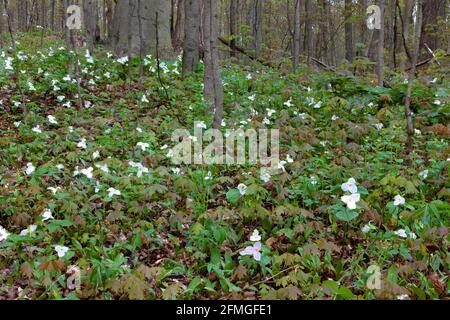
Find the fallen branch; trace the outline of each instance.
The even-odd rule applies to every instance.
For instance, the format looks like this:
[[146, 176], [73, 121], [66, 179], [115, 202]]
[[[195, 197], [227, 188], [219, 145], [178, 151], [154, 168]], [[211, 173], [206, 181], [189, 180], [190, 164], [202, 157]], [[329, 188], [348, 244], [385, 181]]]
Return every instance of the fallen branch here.
[[[234, 49], [237, 51], [246, 56], [252, 60], [256, 61], [267, 67], [275, 69], [279, 69], [279, 67], [274, 64], [256, 56], [244, 49], [236, 45], [235, 44]], [[231, 48], [233, 48], [230, 42], [225, 39], [221, 37], [218, 37], [219, 41], [223, 43], [225, 45]]]

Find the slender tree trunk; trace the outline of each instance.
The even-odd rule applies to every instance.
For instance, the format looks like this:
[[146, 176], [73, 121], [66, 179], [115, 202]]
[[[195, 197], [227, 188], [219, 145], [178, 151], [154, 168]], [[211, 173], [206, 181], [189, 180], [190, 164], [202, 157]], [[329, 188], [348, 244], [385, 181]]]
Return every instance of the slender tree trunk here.
[[[67, 74], [71, 74], [72, 62], [72, 50], [74, 49], [72, 43], [71, 38], [71, 34], [69, 28], [64, 24], [65, 39], [68, 53], [67, 72]], [[68, 14], [67, 10], [69, 6], [69, 0], [64, 0], [63, 7], [63, 12], [64, 12], [63, 16], [63, 20], [64, 22], [68, 18]]]
[[215, 0], [210, 0], [211, 4], [210, 8], [211, 12], [210, 17], [211, 17], [210, 21], [211, 27], [210, 26], [211, 34], [210, 42], [211, 52], [211, 58], [213, 74], [214, 85], [215, 101], [215, 111], [213, 127], [218, 130], [221, 126], [221, 123], [223, 119], [223, 93], [222, 82], [220, 74], [219, 56], [218, 47], [218, 39], [219, 35], [218, 30], [218, 24], [217, 1]]
[[[409, 75], [408, 86], [405, 101], [405, 106], [406, 126], [408, 138], [407, 137], [406, 154], [409, 156], [412, 151], [413, 147], [413, 143], [414, 129], [412, 115], [410, 107], [412, 90], [413, 90], [414, 82], [416, 75], [416, 67], [418, 59], [420, 52], [421, 36], [423, 16], [422, 12], [423, 6], [422, 0], [417, 0], [417, 6], [416, 19], [414, 41], [414, 45], [412, 59], [412, 66], [410, 70]], [[411, 159], [408, 159], [408, 163], [411, 164]]]
[[377, 52], [378, 60], [377, 74], [378, 82], [379, 87], [384, 85], [384, 37], [385, 33], [384, 31], [385, 25], [384, 21], [385, 5], [385, 0], [379, 0], [379, 5], [381, 13], [381, 28], [379, 31], [378, 48]]
[[254, 1], [254, 5], [252, 9], [252, 39], [253, 37], [252, 45], [252, 49], [257, 57], [258, 56], [260, 55], [261, 39], [262, 18], [263, 10], [263, 0], [252, 0]]
[[84, 23], [86, 31], [86, 39], [87, 47], [91, 55], [95, 54], [94, 53], [94, 45], [96, 41], [96, 37], [98, 25], [98, 4], [97, 0], [84, 0], [83, 3], [84, 19]]
[[3, 49], [4, 45], [3, 40], [4, 27], [3, 23], [4, 17], [4, 9], [3, 0], [0, 0], [0, 49]]
[[133, 35], [132, 30], [132, 26], [131, 28], [133, 18], [134, 8], [132, 0], [128, 0], [128, 10], [127, 31], [128, 32], [127, 39], [127, 46], [128, 66], [128, 76], [127, 74], [128, 85], [131, 86], [131, 77], [132, 57], [132, 37]]
[[11, 46], [13, 49], [15, 53], [16, 51], [16, 45], [14, 33], [12, 25], [11, 16], [11, 14], [9, 10], [9, 4], [8, 0], [3, 0], [4, 7], [6, 15], [8, 28], [9, 34], [10, 34]]
[[295, 10], [294, 27], [293, 52], [293, 64], [294, 72], [298, 70], [297, 69], [299, 62], [300, 55], [301, 33], [300, 35], [301, 29], [301, 0], [295, 0]]
[[204, 99], [207, 104], [208, 102], [208, 107], [212, 107], [214, 104], [214, 90], [213, 67], [211, 57], [211, 26], [210, 19], [211, 21], [211, 0], [203, 0], [204, 7], [203, 8], [203, 34], [204, 68]]
[[[175, 25], [173, 29], [172, 36], [172, 41], [173, 47], [175, 52], [180, 53], [183, 46], [183, 42], [185, 31], [184, 32], [185, 24], [185, 20], [193, 17], [188, 17], [185, 13], [186, 9], [185, 8], [185, 1], [187, 0], [177, 0], [176, 11], [176, 20]], [[201, 5], [198, 2], [197, 6]], [[198, 20], [198, 15], [197, 18]]]
[[409, 31], [411, 20], [412, 9], [413, 7], [412, 2], [414, 0], [404, 0], [404, 8], [402, 14], [401, 12], [402, 20], [402, 39], [401, 52], [403, 55], [401, 59], [400, 66], [400, 70], [403, 71], [405, 70], [406, 66], [407, 59], [406, 52], [405, 42], [408, 43], [409, 35]]
[[305, 0], [305, 9], [306, 13], [305, 28], [305, 45], [304, 45], [307, 55], [307, 61], [309, 65], [311, 61], [311, 57], [313, 56], [313, 21], [312, 17], [313, 13], [313, 7], [312, 0]]
[[199, 32], [200, 30], [199, 26], [200, 14], [200, 2], [197, 0], [185, 0], [184, 6], [185, 10], [185, 33], [183, 55], [183, 74], [187, 74], [193, 72], [195, 72], [199, 61], [200, 53], [200, 36]]
[[55, 29], [55, 4], [56, 6], [55, 0], [51, 0], [51, 29], [54, 33]]
[[145, 54], [144, 50], [145, 46], [145, 40], [143, 34], [142, 23], [141, 8], [142, 10], [141, 3], [142, 0], [138, 0], [138, 6], [137, 11], [139, 28], [140, 48], [140, 53], [139, 74], [139, 78], [142, 79], [144, 75], [144, 59]]
[[352, 63], [354, 59], [353, 36], [353, 23], [351, 22], [353, 7], [352, 0], [345, 0], [345, 33], [345, 54], [346, 60]]
[[205, 80], [204, 84], [205, 92], [205, 100], [210, 106], [213, 111], [214, 109], [214, 122], [213, 126], [217, 129], [220, 128], [223, 117], [223, 98], [222, 83], [220, 75], [218, 48], [217, 4], [216, 0], [205, 0], [204, 15], [204, 26], [205, 48]]
[[237, 52], [236, 47], [237, 27], [237, 17], [238, 11], [237, 13], [238, 4], [238, 0], [230, 0], [230, 22], [229, 20], [230, 34], [231, 39], [230, 42], [231, 49], [230, 53], [230, 57], [236, 57]]

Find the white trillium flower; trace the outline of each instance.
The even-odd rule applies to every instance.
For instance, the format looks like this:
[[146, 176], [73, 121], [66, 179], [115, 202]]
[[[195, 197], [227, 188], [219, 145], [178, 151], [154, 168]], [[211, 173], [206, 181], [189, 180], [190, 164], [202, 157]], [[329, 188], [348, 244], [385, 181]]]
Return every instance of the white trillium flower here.
[[264, 118], [262, 123], [265, 125], [270, 125], [271, 123], [269, 119], [265, 118]]
[[288, 108], [293, 106], [292, 102], [292, 98], [289, 99], [289, 100], [284, 103], [284, 106], [288, 107]]
[[63, 258], [69, 250], [69, 248], [65, 246], [56, 245], [55, 248], [55, 250], [59, 258]]
[[32, 129], [33, 132], [38, 133], [42, 133], [42, 130], [40, 129], [40, 125], [38, 125]]
[[408, 300], [409, 298], [410, 297], [406, 294], [402, 294], [396, 297], [398, 298], [396, 299], [401, 300]]
[[14, 122], [14, 126], [17, 128], [19, 128], [19, 126], [20, 126], [22, 122], [20, 121], [16, 121], [18, 122]]
[[150, 145], [148, 143], [138, 142], [136, 146], [137, 147], [141, 148], [141, 149], [144, 153], [148, 147], [149, 148]]
[[1, 225], [0, 228], [0, 242], [1, 242], [7, 239], [9, 235], [9, 234], [6, 229], [4, 229]]
[[84, 137], [77, 145], [78, 148], [86, 150], [87, 148], [86, 140]]
[[407, 238], [408, 237], [406, 231], [403, 229], [398, 229], [400, 230], [396, 230], [394, 233], [398, 236], [403, 238]]
[[376, 125], [375, 123], [375, 128], [379, 131], [384, 128], [384, 124], [382, 123], [377, 123]]
[[83, 169], [79, 172], [84, 175], [89, 179], [92, 179], [93, 177], [93, 170], [95, 170], [91, 167], [90, 167], [86, 169]]
[[318, 109], [321, 108], [322, 104], [322, 101], [320, 101], [314, 105], [314, 109]]
[[61, 187], [49, 187], [46, 189], [52, 192], [52, 194], [56, 194], [60, 189], [61, 191]]
[[333, 115], [331, 119], [333, 121], [335, 121], [339, 119], [339, 117], [335, 115]]
[[94, 160], [98, 158], [100, 156], [100, 152], [99, 151], [95, 151], [92, 156]]
[[106, 191], [108, 191], [108, 197], [111, 198], [114, 196], [120, 196], [121, 194], [122, 193], [118, 190], [111, 187], [112, 188], [110, 188]]
[[149, 103], [149, 101], [146, 95], [144, 94], [142, 98], [141, 97], [141, 102], [144, 103]]
[[242, 196], [246, 194], [246, 191], [248, 187], [244, 184], [239, 184], [237, 188]]
[[202, 121], [200, 122], [198, 122], [196, 126], [197, 128], [206, 129], [207, 129], [207, 125]]
[[97, 166], [95, 167], [106, 173], [109, 173], [109, 169], [107, 165], [108, 164], [98, 164], [94, 165]]
[[270, 118], [271, 117], [276, 113], [276, 110], [268, 108], [269, 109], [266, 109], [268, 117]]
[[211, 170], [210, 172], [209, 170], [205, 178], [203, 179], [206, 180], [211, 180], [213, 178]]
[[352, 210], [356, 209], [356, 203], [360, 201], [360, 194], [356, 193], [354, 193], [354, 194], [342, 196], [341, 199], [347, 206], [348, 209]]
[[396, 195], [394, 198], [394, 206], [397, 206], [405, 204], [405, 198], [404, 198], [400, 195]]
[[261, 241], [261, 237], [258, 230], [256, 229], [255, 229], [250, 237], [250, 241], [254, 242], [258, 242]]
[[29, 227], [25, 229], [20, 232], [20, 236], [28, 236], [33, 234], [31, 233], [33, 233], [37, 230], [37, 226], [35, 225], [30, 225]]
[[251, 101], [255, 101], [256, 97], [256, 95], [251, 95], [253, 96], [249, 96], [248, 99]]
[[350, 178], [347, 182], [342, 184], [341, 187], [341, 188], [344, 192], [348, 192], [352, 194], [358, 193], [357, 192], [358, 190], [356, 185], [356, 181], [354, 178]]
[[376, 230], [376, 226], [372, 225], [369, 221], [369, 223], [365, 225], [364, 226], [361, 230], [363, 233], [367, 233], [371, 231], [372, 230]]
[[421, 172], [417, 175], [422, 179], [426, 179], [428, 177], [429, 171], [430, 170], [425, 170]]
[[54, 218], [50, 210], [51, 209], [45, 209], [45, 210], [42, 214], [42, 221], [46, 221], [51, 219], [55, 219]]
[[27, 163], [25, 171], [27, 175], [31, 175], [34, 171], [35, 173], [35, 169], [36, 169], [32, 163]]
[[181, 172], [182, 172], [180, 168], [173, 168], [171, 169], [173, 173], [177, 175], [181, 174]]
[[293, 163], [294, 161], [294, 160], [288, 153], [286, 160], [288, 163]]
[[260, 173], [260, 178], [263, 182], [268, 183], [271, 179], [271, 175], [268, 169], [269, 168], [261, 168]]
[[261, 259], [261, 254], [260, 252], [261, 248], [261, 244], [260, 242], [256, 242], [253, 246], [249, 246], [244, 249], [244, 250], [240, 252], [240, 255], [251, 255], [256, 261], [260, 261]]
[[48, 115], [47, 117], [48, 121], [52, 124], [58, 124], [58, 123], [55, 117], [51, 115]]

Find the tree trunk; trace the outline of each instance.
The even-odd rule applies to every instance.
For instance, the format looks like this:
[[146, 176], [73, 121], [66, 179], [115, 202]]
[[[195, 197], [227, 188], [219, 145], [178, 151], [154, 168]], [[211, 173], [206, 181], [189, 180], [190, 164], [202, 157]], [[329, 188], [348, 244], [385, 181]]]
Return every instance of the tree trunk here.
[[402, 13], [402, 28], [401, 53], [403, 53], [400, 64], [400, 71], [404, 71], [406, 67], [406, 63], [407, 59], [406, 52], [403, 39], [405, 39], [405, 42], [408, 43], [409, 33], [409, 29], [411, 21], [412, 7], [413, 9], [412, 1], [414, 0], [404, 0], [404, 8]]
[[238, 4], [238, 0], [230, 0], [230, 22], [229, 20], [230, 34], [231, 39], [230, 42], [231, 46], [230, 57], [236, 57], [237, 52], [236, 47], [237, 27]]
[[220, 71], [218, 49], [217, 5], [216, 0], [205, 0], [204, 19], [205, 53], [205, 81], [204, 85], [205, 89], [205, 100], [214, 110], [214, 122], [213, 126], [217, 129], [220, 128], [223, 117], [223, 96], [222, 83], [220, 75]]
[[313, 56], [313, 21], [312, 17], [313, 13], [313, 7], [312, 0], [305, 0], [305, 9], [306, 13], [305, 28], [305, 43], [304, 47], [306, 51], [307, 55], [307, 59], [308, 65], [311, 61], [311, 57]]
[[[417, 0], [416, 24], [415, 26], [414, 45], [412, 59], [412, 66], [409, 72], [409, 78], [407, 91], [405, 101], [405, 107], [406, 125], [408, 140], [407, 138], [406, 153], [408, 156], [412, 152], [413, 144], [414, 129], [411, 110], [410, 108], [412, 89], [413, 91], [414, 82], [416, 75], [416, 66], [420, 52], [421, 42], [421, 35], [423, 16], [422, 12], [423, 6], [422, 0]], [[412, 159], [408, 159], [409, 165]]]
[[199, 61], [200, 53], [200, 36], [199, 32], [200, 8], [200, 2], [197, 0], [185, 0], [184, 6], [185, 6], [185, 32], [183, 55], [183, 73], [186, 74], [193, 72], [195, 72]]
[[300, 54], [301, 34], [300, 35], [301, 29], [301, 0], [295, 0], [295, 8], [294, 29], [293, 50], [293, 64], [294, 72], [296, 71], [299, 63]]
[[84, 20], [84, 24], [86, 32], [86, 39], [87, 47], [91, 55], [93, 55], [96, 36], [98, 25], [98, 4], [97, 0], [84, 0], [83, 2]]
[[260, 56], [261, 38], [262, 21], [263, 5], [263, 0], [253, 0], [254, 4], [252, 10], [252, 20], [251, 24], [252, 30], [252, 36], [253, 40], [251, 44], [251, 48], [254, 52], [256, 56]]
[[3, 40], [4, 24], [3, 26], [4, 14], [4, 9], [3, 0], [0, 0], [0, 49], [3, 49], [4, 45]]
[[[186, 13], [185, 4], [185, 0], [177, 0], [177, 5], [176, 20], [173, 32], [173, 47], [175, 52], [180, 53], [183, 46], [183, 42], [185, 37], [185, 25], [187, 17]], [[200, 3], [194, 4], [199, 7]], [[196, 18], [199, 19], [199, 17], [197, 14]], [[196, 22], [198, 26], [198, 21], [196, 21]]]
[[[173, 57], [173, 53], [171, 39], [171, 28], [170, 24], [171, 8], [171, 1], [163, 0], [147, 0], [142, 2], [141, 7], [142, 27], [145, 44], [144, 53], [149, 54], [156, 55], [156, 29], [158, 29], [159, 41], [159, 50], [163, 54], [163, 58], [168, 58]], [[132, 35], [131, 44], [131, 52], [133, 56], [138, 56], [140, 52], [140, 43], [138, 27], [137, 0], [131, 0], [133, 5], [134, 10], [129, 15], [129, 6], [127, 0], [118, 0], [115, 10], [110, 37], [111, 41], [111, 45], [116, 54], [120, 56], [128, 55], [128, 31], [129, 27]], [[156, 12], [158, 12], [158, 27], [156, 24]], [[132, 16], [130, 26], [128, 23], [128, 16]]]
[[55, 31], [55, 4], [56, 6], [55, 0], [52, 0], [51, 3], [51, 30], [54, 31]]
[[379, 87], [384, 85], [384, 37], [385, 33], [384, 31], [385, 25], [384, 20], [385, 4], [385, 0], [379, 0], [379, 5], [381, 13], [381, 28], [379, 31], [378, 48], [377, 52], [378, 60], [377, 74], [378, 82]]
[[346, 60], [352, 63], [354, 58], [353, 37], [353, 24], [350, 20], [352, 17], [352, 9], [353, 11], [352, 4], [352, 0], [345, 0], [345, 50], [345, 54]]
[[440, 45], [440, 38], [438, 25], [441, 18], [443, 22], [445, 18], [445, 9], [449, 5], [447, 0], [428, 0], [423, 2], [423, 14], [422, 35], [422, 39], [421, 44], [423, 45], [426, 43], [433, 51], [441, 47], [445, 47]]

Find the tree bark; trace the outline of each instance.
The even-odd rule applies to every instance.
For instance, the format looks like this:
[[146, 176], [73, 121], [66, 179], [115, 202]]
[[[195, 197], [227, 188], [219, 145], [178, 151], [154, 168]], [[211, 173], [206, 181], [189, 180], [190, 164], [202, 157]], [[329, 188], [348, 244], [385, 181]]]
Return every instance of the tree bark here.
[[3, 0], [0, 0], [0, 49], [3, 49], [4, 45], [3, 41], [4, 23], [3, 25], [4, 17], [4, 11]]
[[92, 56], [94, 52], [94, 47], [98, 25], [98, 4], [97, 0], [84, 0], [83, 2], [84, 20], [84, 24], [86, 32], [86, 38], [87, 48]]
[[254, 4], [252, 8], [252, 21], [251, 25], [252, 29], [252, 36], [253, 40], [251, 44], [251, 47], [257, 57], [260, 55], [261, 43], [261, 34], [262, 24], [263, 18], [262, 20], [263, 8], [263, 0], [253, 0]]
[[353, 23], [350, 21], [352, 17], [352, 13], [353, 7], [352, 0], [345, 0], [345, 10], [344, 8], [345, 14], [345, 54], [346, 60], [352, 63], [354, 59], [353, 37]]
[[385, 25], [384, 21], [385, 5], [385, 0], [379, 0], [379, 5], [381, 13], [381, 28], [379, 31], [378, 48], [377, 52], [378, 60], [377, 74], [378, 82], [379, 87], [384, 85], [384, 37], [385, 33], [384, 31]]
[[216, 0], [205, 0], [204, 22], [205, 36], [205, 76], [204, 80], [205, 94], [205, 100], [211, 107], [214, 111], [214, 122], [213, 124], [214, 128], [219, 129], [223, 118], [223, 96], [222, 81], [220, 75], [218, 48], [217, 4]]
[[185, 21], [186, 17], [185, 10], [186, 12], [185, 5], [185, 1], [187, 0], [177, 0], [176, 11], [176, 20], [173, 32], [172, 33], [172, 39], [173, 47], [176, 53], [178, 54], [181, 52], [185, 35]]
[[[413, 143], [414, 129], [412, 115], [410, 107], [412, 90], [413, 90], [414, 82], [416, 75], [416, 66], [420, 52], [421, 42], [422, 21], [423, 17], [422, 13], [423, 5], [422, 0], [417, 0], [417, 6], [415, 31], [414, 40], [414, 46], [412, 58], [412, 67], [409, 72], [408, 86], [405, 101], [405, 111], [406, 123], [407, 135], [406, 154], [409, 155], [412, 151], [413, 147]], [[409, 164], [411, 162], [409, 158], [408, 160]]]
[[197, 0], [185, 0], [184, 6], [185, 8], [185, 36], [184, 40], [183, 57], [183, 73], [186, 74], [193, 72], [195, 72], [199, 61], [200, 53], [200, 28], [199, 24], [200, 16], [200, 2]]
[[313, 56], [313, 18], [312, 20], [313, 12], [313, 7], [312, 0], [305, 0], [305, 9], [306, 13], [305, 28], [305, 43], [304, 47], [306, 51], [307, 55], [307, 59], [308, 65], [311, 61], [311, 57]]
[[411, 21], [412, 7], [412, 1], [414, 0], [404, 0], [404, 6], [402, 14], [401, 12], [402, 18], [402, 39], [401, 52], [403, 55], [400, 62], [400, 71], [404, 71], [406, 67], [407, 58], [406, 53], [406, 49], [404, 43], [405, 41], [407, 44], [409, 37], [409, 29]]
[[298, 70], [297, 69], [299, 62], [300, 55], [301, 37], [301, 0], [295, 0], [295, 8], [294, 29], [293, 50], [293, 64], [294, 72]]
[[237, 19], [238, 11], [237, 13], [238, 7], [238, 0], [230, 0], [230, 19], [229, 23], [230, 35], [231, 38], [230, 43], [231, 46], [230, 57], [236, 57], [237, 52], [236, 47], [237, 26]]
[[[145, 41], [145, 46], [144, 50], [145, 54], [156, 55], [156, 29], [158, 29], [159, 41], [159, 49], [163, 56], [162, 58], [169, 58], [174, 56], [172, 47], [170, 19], [171, 13], [171, 1], [163, 0], [147, 0], [142, 2], [141, 6], [142, 28]], [[139, 26], [137, 14], [137, 0], [131, 0], [134, 8], [133, 12], [129, 13], [130, 9], [127, 0], [118, 0], [115, 10], [110, 37], [111, 41], [111, 45], [116, 54], [120, 56], [126, 55], [128, 51], [128, 29], [132, 33], [131, 46], [131, 51], [133, 56], [138, 56], [140, 52], [140, 43], [138, 27]], [[158, 25], [155, 24], [156, 12], [158, 12]], [[130, 26], [128, 23], [128, 16], [132, 16]]]

